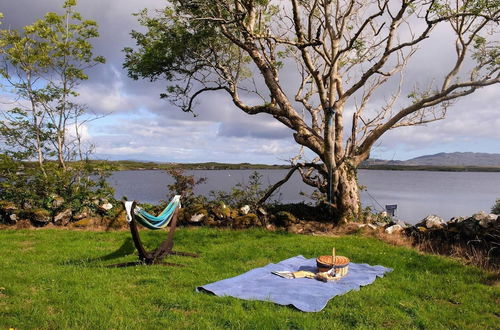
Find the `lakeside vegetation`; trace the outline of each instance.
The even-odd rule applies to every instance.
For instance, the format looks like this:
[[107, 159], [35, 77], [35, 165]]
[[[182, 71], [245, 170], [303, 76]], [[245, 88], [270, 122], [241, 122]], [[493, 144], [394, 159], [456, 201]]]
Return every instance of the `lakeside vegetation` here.
[[[391, 246], [376, 239], [358, 236], [328, 237], [308, 236], [254, 229], [237, 231], [205, 228], [180, 228], [176, 234], [176, 250], [199, 253], [201, 258], [169, 257], [167, 261], [181, 264], [185, 267], [141, 266], [122, 268], [105, 268], [106, 265], [137, 260], [129, 233], [124, 231], [112, 232], [73, 231], [51, 229], [35, 230], [0, 230], [0, 255], [3, 265], [0, 269], [0, 328], [37, 328], [130, 328], [165, 329], [206, 328], [274, 329], [331, 328], [389, 328], [393, 329], [424, 328], [494, 328], [498, 325], [500, 288], [492, 284], [495, 280], [492, 274], [473, 267], [464, 266], [449, 258], [421, 254], [411, 249]], [[323, 311], [316, 313], [302, 313], [293, 308], [260, 301], [248, 301], [227, 297], [219, 297], [195, 292], [195, 287], [226, 278], [300, 254], [312, 258], [331, 250], [332, 245], [354, 262], [390, 267], [395, 270], [370, 285], [332, 299]], [[164, 236], [163, 232], [143, 231], [143, 239], [146, 246], [156, 246]]]
[[[107, 165], [116, 170], [166, 170], [174, 168], [178, 168], [186, 170], [276, 170], [290, 169], [291, 165], [280, 165], [276, 164], [272, 165], [264, 164], [236, 163], [238, 164], [214, 162], [188, 163], [163, 163], [125, 160], [123, 161], [100, 161], [95, 161], [103, 165]], [[419, 171], [438, 171], [461, 172], [500, 172], [500, 166], [496, 167], [464, 166], [421, 166], [399, 165], [362, 165], [358, 169], [377, 170]]]

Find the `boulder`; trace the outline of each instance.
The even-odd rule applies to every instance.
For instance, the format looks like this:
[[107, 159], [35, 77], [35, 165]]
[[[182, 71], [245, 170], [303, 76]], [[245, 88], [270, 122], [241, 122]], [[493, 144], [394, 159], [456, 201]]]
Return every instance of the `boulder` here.
[[247, 215], [250, 211], [250, 206], [248, 205], [244, 205], [244, 206], [240, 208], [240, 211], [242, 215]]
[[219, 203], [221, 204], [215, 206], [210, 209], [210, 212], [214, 215], [216, 219], [221, 220], [226, 220], [230, 218], [231, 218], [231, 209], [223, 203]]
[[396, 220], [394, 224], [397, 225], [401, 226], [404, 229], [409, 227], [410, 226], [406, 223], [400, 220]]
[[291, 233], [299, 234], [304, 232], [304, 227], [298, 224], [293, 224], [288, 227], [287, 226], [287, 231]]
[[33, 223], [44, 225], [50, 223], [52, 219], [50, 212], [44, 209], [35, 209], [27, 210], [25, 213], [26, 217], [30, 219]]
[[428, 231], [428, 229], [424, 226], [417, 226], [414, 228], [416, 228], [418, 232], [424, 233]]
[[257, 215], [252, 213], [248, 213], [248, 214], [241, 216], [236, 217], [233, 221], [232, 224], [233, 228], [238, 229], [248, 228], [254, 226], [258, 226], [260, 223], [259, 219]]
[[260, 207], [259, 207], [257, 211], [259, 215], [263, 216], [267, 216], [268, 214], [266, 210], [264, 208]]
[[488, 228], [491, 225], [497, 220], [498, 216], [499, 215], [491, 214], [486, 214], [486, 213], [482, 211], [478, 213], [473, 215], [472, 218], [477, 221], [480, 226], [484, 228]]
[[457, 224], [458, 229], [460, 233], [461, 233], [465, 236], [470, 238], [475, 237], [477, 233], [480, 229], [479, 222], [473, 217], [471, 217], [464, 220]]
[[448, 224], [457, 224], [465, 220], [465, 218], [463, 217], [452, 217], [448, 222]]
[[108, 203], [101, 204], [99, 207], [99, 211], [100, 210], [104, 212], [106, 212], [112, 209], [113, 207], [113, 205], [112, 204], [108, 202]]
[[9, 221], [12, 223], [16, 223], [19, 219], [18, 215], [16, 214], [10, 214], [9, 217]]
[[86, 218], [90, 216], [91, 212], [90, 211], [87, 207], [84, 207], [82, 210], [73, 216], [73, 219], [78, 221]]
[[281, 211], [275, 214], [275, 221], [276, 225], [285, 227], [298, 223], [298, 219], [292, 214], [289, 212], [285, 211]]
[[395, 225], [390, 226], [385, 229], [385, 233], [392, 234], [396, 233], [400, 233], [404, 228], [401, 225], [397, 224]]
[[423, 226], [427, 228], [428, 229], [436, 229], [443, 228], [446, 224], [443, 219], [438, 216], [434, 215], [428, 215], [427, 217], [423, 219], [420, 223], [417, 224], [417, 226]]
[[190, 223], [198, 223], [202, 221], [206, 216], [206, 214], [200, 213], [199, 213], [191, 216], [189, 220]]
[[16, 205], [13, 202], [2, 200], [0, 202], [0, 211], [4, 213], [10, 213], [16, 211], [17, 209]]
[[488, 216], [484, 218], [479, 221], [479, 225], [484, 228], [487, 228], [493, 225], [500, 217], [500, 216], [493, 214], [488, 214]]
[[67, 209], [63, 211], [58, 213], [54, 218], [54, 224], [60, 226], [65, 226], [71, 221], [72, 215], [72, 211], [71, 209]]
[[55, 195], [51, 197], [53, 198], [52, 202], [52, 207], [53, 209], [57, 209], [61, 207], [64, 204], [65, 200], [61, 196]]

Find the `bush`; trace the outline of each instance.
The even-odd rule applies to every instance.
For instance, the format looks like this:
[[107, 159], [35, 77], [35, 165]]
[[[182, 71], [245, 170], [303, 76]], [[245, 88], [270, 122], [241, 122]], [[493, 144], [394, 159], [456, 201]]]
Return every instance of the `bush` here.
[[249, 176], [248, 184], [239, 183], [234, 187], [232, 188], [231, 192], [217, 191], [210, 191], [211, 198], [218, 201], [222, 201], [231, 206], [237, 208], [248, 204], [254, 211], [258, 206], [258, 202], [264, 195], [270, 187], [262, 188], [262, 175], [255, 171]]
[[106, 178], [110, 173], [111, 168], [88, 161], [70, 163], [65, 171], [54, 162], [45, 163], [43, 173], [38, 166], [31, 163], [16, 161], [2, 154], [0, 169], [0, 176], [4, 179], [0, 181], [0, 190], [2, 194], [2, 199], [12, 202], [20, 209], [44, 209], [53, 214], [65, 209], [71, 209], [74, 214], [85, 208], [96, 210], [97, 206], [95, 200], [105, 200], [114, 203], [114, 190], [106, 183]]
[[497, 198], [495, 205], [492, 207], [491, 212], [494, 214], [500, 215], [500, 197], [498, 200]]
[[[184, 170], [180, 169], [168, 169], [167, 172], [174, 180], [174, 183], [167, 186], [172, 195], [182, 195], [182, 204], [187, 207], [202, 202], [202, 203], [207, 201], [204, 197], [195, 195], [194, 190], [195, 186], [201, 184], [205, 183], [207, 179], [204, 177], [197, 180], [194, 177], [194, 175], [185, 175]], [[169, 196], [167, 197], [171, 198], [174, 196]]]

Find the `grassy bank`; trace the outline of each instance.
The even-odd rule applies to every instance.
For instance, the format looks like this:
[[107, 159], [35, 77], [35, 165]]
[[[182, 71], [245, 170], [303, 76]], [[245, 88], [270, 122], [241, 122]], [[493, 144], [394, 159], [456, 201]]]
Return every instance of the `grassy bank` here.
[[[180, 229], [176, 234], [176, 250], [200, 253], [200, 259], [172, 256], [167, 261], [181, 263], [185, 267], [141, 266], [122, 268], [106, 268], [105, 265], [136, 260], [129, 232], [101, 232], [54, 230], [0, 230], [0, 328], [137, 328], [173, 328], [247, 328], [251, 329], [278, 328], [491, 328], [498, 326], [500, 289], [492, 284], [492, 276], [475, 268], [463, 266], [453, 260], [435, 256], [421, 255], [410, 249], [391, 246], [372, 238], [349, 236], [335, 238], [275, 233], [258, 230], [233, 231], [200, 228], [196, 229]], [[194, 292], [197, 286], [240, 274], [253, 268], [300, 254], [311, 257], [327, 253], [335, 245], [339, 252], [350, 257], [353, 262], [375, 264], [393, 268], [393, 272], [356, 292], [333, 298], [321, 313], [303, 313], [292, 308], [265, 302], [216, 297]], [[161, 240], [166, 233], [144, 231], [145, 245], [153, 246]]]

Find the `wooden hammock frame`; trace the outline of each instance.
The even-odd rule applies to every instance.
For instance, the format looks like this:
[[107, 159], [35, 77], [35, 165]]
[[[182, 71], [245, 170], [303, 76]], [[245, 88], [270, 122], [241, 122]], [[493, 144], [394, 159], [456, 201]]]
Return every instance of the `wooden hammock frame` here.
[[[173, 251], [174, 242], [173, 241], [174, 233], [177, 225], [177, 221], [179, 208], [178, 206], [174, 212], [173, 217], [170, 223], [170, 228], [168, 232], [167, 237], [155, 250], [150, 251], [146, 250], [142, 243], [137, 225], [137, 222], [134, 211], [137, 205], [137, 201], [133, 201], [131, 209], [131, 221], [129, 222], [129, 226], [134, 244], [138, 252], [140, 262], [147, 265], [160, 264], [165, 257], [169, 255], [178, 255], [194, 257], [199, 257], [199, 255], [192, 253]], [[162, 263], [168, 265], [180, 265], [168, 263]], [[125, 205], [125, 201], [121, 203]]]

